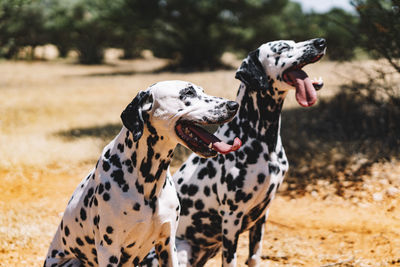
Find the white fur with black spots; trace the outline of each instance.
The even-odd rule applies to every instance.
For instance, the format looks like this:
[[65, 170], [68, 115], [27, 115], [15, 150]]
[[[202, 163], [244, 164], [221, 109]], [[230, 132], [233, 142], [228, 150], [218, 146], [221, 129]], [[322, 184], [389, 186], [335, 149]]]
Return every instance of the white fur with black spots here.
[[139, 264], [152, 247], [156, 248], [160, 266], [178, 266], [178, 261], [175, 244], [175, 234], [180, 211], [178, 197], [169, 172], [169, 166], [175, 146], [179, 143], [185, 145], [203, 157], [215, 156], [219, 152], [226, 153], [236, 148], [222, 142], [198, 126], [213, 123], [219, 124], [229, 121], [237, 113], [238, 103], [205, 94], [202, 88], [188, 82], [180, 81], [165, 81], [152, 85], [146, 90], [139, 93], [121, 114], [123, 126], [119, 134], [104, 149], [94, 169], [77, 187], [70, 200], [48, 251], [44, 266], [135, 266]]
[[[264, 44], [254, 51], [243, 61], [235, 76], [243, 83], [241, 83], [236, 100], [240, 105], [237, 115], [231, 122], [219, 127], [215, 135], [226, 142], [231, 142], [238, 136], [243, 142], [242, 147], [235, 152], [209, 159], [202, 159], [193, 153], [173, 176], [181, 204], [181, 216], [177, 232], [177, 248], [181, 266], [202, 266], [222, 248], [222, 263], [224, 267], [237, 265], [236, 251], [239, 235], [245, 231], [250, 230], [249, 255], [247, 262], [248, 266], [259, 266], [261, 261], [262, 240], [269, 207], [288, 169], [288, 162], [282, 144], [280, 134], [280, 119], [283, 102], [289, 90], [295, 89], [297, 102], [302, 106], [312, 106], [317, 100], [316, 90], [322, 87], [322, 81], [312, 81], [301, 68], [307, 64], [318, 61], [325, 53], [326, 44], [324, 39], [320, 38], [297, 43], [293, 41], [275, 41]], [[153, 259], [157, 256], [153, 253], [148, 255], [142, 265], [157, 265]]]

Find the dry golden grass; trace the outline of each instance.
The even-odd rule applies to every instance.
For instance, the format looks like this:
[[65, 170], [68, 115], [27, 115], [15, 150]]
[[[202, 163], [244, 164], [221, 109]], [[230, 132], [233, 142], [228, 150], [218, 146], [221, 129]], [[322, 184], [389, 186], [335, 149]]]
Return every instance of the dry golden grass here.
[[201, 85], [210, 93], [214, 93], [225, 97], [234, 98], [238, 82], [232, 79], [233, 71], [223, 71], [212, 73], [181, 74], [167, 73], [154, 74], [150, 73], [142, 73], [147, 69], [161, 66], [165, 63], [160, 60], [153, 60], [149, 62], [141, 60], [126, 64], [84, 67], [75, 65], [59, 63], [26, 63], [4, 62], [0, 64], [0, 70], [2, 74], [0, 78], [0, 159], [0, 169], [12, 170], [29, 166], [38, 167], [50, 166], [61, 168], [67, 164], [76, 164], [95, 160], [100, 151], [99, 140], [88, 138], [77, 141], [64, 142], [54, 135], [58, 132], [81, 127], [101, 126], [111, 123], [119, 123], [119, 115], [122, 110], [139, 91], [158, 81], [172, 79], [188, 80]]
[[[88, 136], [77, 138], [66, 138], [60, 134], [76, 129], [97, 128], [100, 132], [106, 125], [118, 125], [120, 112], [139, 91], [158, 81], [174, 79], [187, 80], [204, 87], [207, 93], [234, 99], [239, 83], [234, 77], [234, 70], [194, 73], [153, 73], [153, 69], [162, 67], [166, 62], [157, 59], [123, 62], [115, 60], [104, 66], [81, 66], [63, 62], [0, 62], [0, 262], [0, 266], [40, 266], [66, 204], [75, 187], [96, 162], [103, 145], [109, 141], [95, 136]], [[327, 189], [324, 199], [319, 195], [307, 196], [294, 200], [281, 196], [273, 203], [263, 251], [264, 261], [272, 266], [317, 266], [346, 261], [349, 266], [384, 266], [400, 258], [400, 224], [399, 203], [395, 196], [385, 196], [381, 202], [373, 202], [370, 192], [383, 192], [387, 186], [400, 187], [390, 178], [387, 183], [377, 188], [374, 182], [363, 197], [355, 193], [359, 201], [337, 197]], [[319, 95], [326, 98], [332, 96], [342, 82], [353, 77], [349, 75], [357, 64], [340, 64], [329, 62], [322, 62], [305, 68], [311, 76], [323, 77], [326, 85]], [[400, 164], [394, 163], [384, 167], [376, 166], [377, 175], [372, 181], [379, 181], [381, 177], [400, 175]], [[243, 237], [239, 245], [239, 264], [243, 266], [247, 251], [247, 238]], [[298, 106], [291, 92], [285, 104], [286, 110]], [[217, 266], [220, 260], [217, 256], [206, 266]], [[363, 61], [363, 65], [375, 63]], [[173, 171], [180, 162], [175, 162]]]
[[[161, 60], [139, 60], [131, 62], [119, 62], [101, 66], [82, 66], [55, 62], [45, 63], [1, 62], [0, 67], [0, 132], [0, 169], [11, 170], [35, 166], [41, 169], [45, 166], [61, 168], [67, 164], [77, 164], [95, 160], [100, 151], [99, 140], [90, 138], [65, 142], [54, 134], [68, 129], [91, 127], [119, 123], [119, 115], [121, 111], [140, 89], [144, 89], [155, 82], [163, 80], [176, 79], [192, 81], [204, 87], [208, 93], [234, 99], [239, 83], [234, 77], [234, 70], [194, 73], [151, 73], [152, 69], [161, 67], [166, 63]], [[335, 63], [328, 62], [307, 67], [312, 75], [324, 77], [327, 87], [320, 93], [330, 95], [341, 82], [336, 78]], [[291, 93], [285, 105], [287, 107], [298, 106]]]

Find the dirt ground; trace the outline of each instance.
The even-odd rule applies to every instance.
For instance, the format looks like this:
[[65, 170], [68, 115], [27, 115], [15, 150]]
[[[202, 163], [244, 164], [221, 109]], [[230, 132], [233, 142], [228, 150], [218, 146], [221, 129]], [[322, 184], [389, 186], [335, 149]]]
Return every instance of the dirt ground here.
[[[163, 65], [163, 61], [137, 61], [100, 66], [84, 67], [64, 62], [31, 63], [0, 62], [0, 153], [0, 266], [41, 266], [50, 241], [60, 220], [63, 211], [75, 187], [94, 165], [102, 147], [111, 136], [100, 134], [109, 125], [118, 127], [119, 113], [139, 89], [143, 89], [156, 81], [168, 79], [190, 80], [204, 87], [206, 92], [233, 99], [239, 83], [233, 79], [234, 70], [188, 74], [154, 73], [148, 70]], [[307, 189], [304, 195], [283, 194], [285, 185], [272, 204], [263, 245], [263, 266], [400, 266], [400, 161], [394, 160], [374, 164], [368, 174], [362, 177], [357, 187], [350, 183], [339, 198], [335, 193], [334, 185], [323, 179]], [[324, 77], [326, 87], [322, 97], [328, 97], [338, 88], [339, 80], [345, 79], [348, 69], [338, 69], [335, 63], [323, 62], [317, 67], [310, 67], [312, 75]], [[248, 248], [248, 237], [246, 233], [240, 239], [238, 253], [239, 266], [244, 266]], [[220, 254], [208, 262], [207, 267], [220, 266]], [[286, 109], [295, 104], [291, 95], [285, 104]], [[180, 162], [175, 162], [171, 171], [175, 170]], [[82, 129], [86, 129], [89, 133], [84, 136]]]
[[[395, 164], [376, 165], [373, 170], [376, 174], [361, 192], [347, 192], [349, 197], [340, 197], [330, 194], [329, 185], [325, 186], [321, 183], [319, 192], [313, 191], [305, 196], [294, 198], [279, 196], [275, 199], [272, 205], [263, 243], [263, 265], [268, 266], [400, 266], [400, 203], [398, 194], [400, 171], [400, 162]], [[0, 260], [0, 266], [41, 266], [43, 259], [70, 195], [76, 185], [84, 175], [87, 167], [78, 172], [65, 174], [36, 171], [25, 173], [20, 173], [15, 177], [9, 173], [1, 173], [8, 179], [2, 179], [0, 186]], [[239, 266], [244, 266], [248, 248], [248, 235], [244, 234], [240, 239], [238, 253]], [[220, 254], [206, 265], [210, 267], [220, 265]]]

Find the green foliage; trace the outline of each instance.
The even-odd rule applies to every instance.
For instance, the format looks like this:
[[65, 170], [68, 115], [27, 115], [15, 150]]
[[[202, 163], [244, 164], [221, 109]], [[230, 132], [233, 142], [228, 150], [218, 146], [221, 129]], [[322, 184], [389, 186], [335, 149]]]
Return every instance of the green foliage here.
[[151, 43], [151, 38], [153, 34], [153, 29], [155, 20], [160, 14], [158, 0], [148, 0], [144, 1], [140, 0], [117, 0], [113, 2], [113, 8], [109, 10], [109, 15], [108, 19], [110, 24], [112, 27], [112, 38], [110, 46], [123, 49], [124, 51], [124, 58], [126, 59], [138, 57], [143, 49], [150, 47]]
[[[156, 56], [171, 58], [175, 59], [180, 68], [187, 70], [196, 68], [198, 69], [215, 68], [221, 66], [220, 58], [223, 52], [230, 48], [237, 47], [237, 41], [244, 35], [248, 35], [247, 30], [254, 31], [257, 26], [257, 22], [254, 18], [271, 14], [281, 8], [288, 0], [273, 1], [271, 0], [251, 0], [241, 1], [219, 0], [166, 0], [161, 2], [161, 8], [162, 12], [157, 24], [155, 31], [155, 39], [153, 49]], [[250, 20], [255, 23], [250, 28]], [[249, 22], [245, 25], [241, 23], [245, 21]]]
[[97, 64], [102, 62], [104, 55], [104, 51], [112, 34], [112, 28], [108, 21], [109, 12], [114, 2], [103, 0], [77, 0], [73, 1], [53, 0], [44, 1], [48, 10], [46, 14], [47, 22], [46, 26], [51, 37], [51, 41], [58, 47], [62, 55], [65, 55], [68, 50], [72, 48], [77, 50], [79, 55], [79, 62], [83, 64]]
[[73, 37], [71, 31], [74, 26], [73, 13], [71, 9], [70, 2], [64, 1], [49, 1], [44, 3], [46, 7], [45, 12], [46, 21], [44, 26], [48, 34], [50, 43], [56, 45], [59, 51], [60, 57], [66, 57], [69, 50], [73, 48]]
[[34, 47], [48, 43], [56, 45], [62, 58], [71, 50], [76, 50], [79, 55], [79, 62], [86, 64], [97, 64], [102, 62], [105, 48], [112, 47], [124, 49], [124, 58], [137, 57], [143, 49], [151, 49], [156, 56], [172, 59], [174, 66], [187, 71], [197, 69], [212, 69], [223, 66], [220, 60], [223, 52], [227, 51], [240, 52], [244, 54], [265, 42], [280, 39], [290, 39], [299, 41], [311, 38], [322, 37], [326, 38], [330, 47], [335, 47], [329, 50], [328, 55], [331, 59], [348, 59], [352, 57], [357, 38], [354, 28], [357, 18], [353, 15], [337, 9], [324, 14], [304, 13], [299, 4], [285, 0], [245, 0], [241, 1], [223, 0], [111, 0], [0, 0], [0, 56], [9, 58], [15, 57], [20, 49], [27, 46]]
[[362, 42], [362, 46], [376, 54], [387, 59], [394, 68], [400, 73], [400, 0], [354, 0], [353, 2], [360, 17], [359, 29], [364, 35]]
[[42, 11], [42, 7], [40, 1], [36, 0], [0, 0], [0, 56], [7, 58], [16, 58], [20, 49], [25, 46], [31, 46], [33, 47], [47, 43], [46, 36], [43, 30], [43, 23], [44, 19]]
[[57, 46], [62, 56], [65, 56], [69, 50], [74, 49], [78, 51], [80, 63], [87, 64], [97, 64], [102, 62], [104, 55], [104, 48], [109, 47], [122, 48], [125, 53], [124, 58], [131, 58], [137, 56], [148, 44], [152, 22], [158, 11], [158, 0], [141, 1], [137, 0], [117, 0], [113, 1], [99, 0], [76, 0], [72, 1], [54, 0], [45, 0], [47, 8], [46, 17], [47, 17], [46, 28], [51, 38], [51, 42]]
[[314, 14], [311, 16], [315, 19], [314, 25], [318, 25], [320, 29], [321, 35], [326, 39], [328, 44], [332, 49], [329, 49], [328, 56], [331, 60], [340, 60], [338, 61], [348, 60], [352, 59], [355, 55], [355, 49], [357, 46], [360, 37], [357, 31], [357, 26], [358, 20], [356, 16], [352, 15], [341, 9], [334, 8], [328, 12], [323, 14]]
[[[302, 21], [305, 17], [299, 4], [286, 1], [280, 1], [275, 5], [273, 5], [267, 9], [271, 12], [262, 12], [256, 16], [251, 14], [251, 13], [246, 16], [242, 16], [237, 30], [237, 34], [235, 42], [235, 46], [239, 46], [243, 53], [248, 53], [248, 51], [253, 50], [262, 44], [269, 41], [283, 39], [288, 39], [292, 40], [294, 39], [301, 40], [304, 36], [304, 31], [300, 24], [306, 22]], [[300, 28], [302, 32], [298, 32]]]
[[300, 3], [289, 2], [272, 14], [263, 15], [259, 17], [254, 16], [252, 20], [246, 20], [240, 23], [242, 30], [240, 37], [235, 44], [239, 44], [240, 48], [245, 52], [255, 48], [266, 41], [284, 39], [299, 41], [313, 38], [322, 37], [326, 39], [329, 46], [327, 56], [332, 60], [348, 60], [354, 57], [354, 50], [357, 45], [358, 36], [356, 33], [357, 21], [357, 17], [340, 9], [333, 9], [326, 13], [321, 14], [313, 13], [303, 13]]

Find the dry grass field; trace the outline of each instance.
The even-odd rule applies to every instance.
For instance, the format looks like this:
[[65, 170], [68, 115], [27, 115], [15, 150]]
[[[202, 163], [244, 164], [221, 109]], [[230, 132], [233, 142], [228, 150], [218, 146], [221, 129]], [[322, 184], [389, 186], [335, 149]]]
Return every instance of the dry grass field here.
[[[50, 241], [55, 231], [67, 202], [75, 187], [95, 163], [103, 146], [112, 139], [112, 134], [120, 127], [119, 114], [138, 91], [158, 81], [176, 79], [191, 81], [204, 87], [207, 93], [234, 99], [239, 83], [234, 77], [234, 70], [224, 70], [212, 72], [183, 73], [153, 72], [165, 64], [161, 59], [121, 61], [114, 60], [103, 66], [82, 66], [60, 61], [26, 63], [0, 61], [0, 266], [41, 266]], [[362, 177], [363, 183], [356, 189], [350, 187], [340, 196], [336, 195], [329, 181], [321, 180], [305, 194], [295, 196], [280, 193], [272, 205], [263, 246], [263, 265], [275, 266], [400, 266], [400, 163], [394, 159], [388, 162], [374, 164], [369, 172]], [[341, 83], [357, 75], [356, 63], [339, 64], [328, 62], [322, 62], [305, 68], [311, 76], [324, 77], [325, 86], [319, 93], [320, 97], [326, 99], [338, 91]], [[243, 235], [239, 244], [239, 266], [243, 266], [248, 248], [247, 236]], [[299, 107], [291, 93], [285, 103], [285, 112]], [[218, 266], [221, 260], [219, 256], [210, 261], [207, 266]], [[175, 171], [180, 162], [176, 160], [170, 170]], [[290, 129], [290, 124], [281, 126]], [[364, 61], [361, 65], [372, 64]]]

